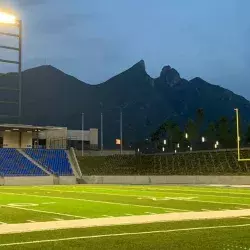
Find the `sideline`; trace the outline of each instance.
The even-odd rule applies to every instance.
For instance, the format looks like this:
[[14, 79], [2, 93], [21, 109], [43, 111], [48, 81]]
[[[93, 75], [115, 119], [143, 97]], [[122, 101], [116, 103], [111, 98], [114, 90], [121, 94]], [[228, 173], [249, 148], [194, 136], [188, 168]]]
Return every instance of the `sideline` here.
[[75, 220], [57, 221], [42, 222], [32, 223], [14, 224], [0, 225], [0, 234], [9, 234], [30, 232], [50, 230], [66, 229], [81, 228], [98, 227], [107, 226], [124, 225], [139, 224], [144, 224], [160, 222], [181, 221], [201, 220], [212, 219], [236, 218], [241, 217], [250, 216], [250, 209], [245, 210], [231, 210], [204, 212], [193, 212], [175, 213], [167, 214], [147, 215], [118, 217], [108, 218], [86, 219]]

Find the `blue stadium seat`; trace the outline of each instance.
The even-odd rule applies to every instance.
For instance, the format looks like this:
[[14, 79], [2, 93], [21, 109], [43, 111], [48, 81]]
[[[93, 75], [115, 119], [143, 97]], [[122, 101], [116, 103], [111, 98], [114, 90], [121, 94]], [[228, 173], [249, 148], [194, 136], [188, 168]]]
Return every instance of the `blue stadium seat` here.
[[49, 175], [46, 173], [35, 165], [15, 149], [11, 149], [5, 148], [4, 149], [0, 149], [0, 175], [3, 176], [44, 176]]
[[40, 164], [48, 170], [49, 172], [54, 173], [60, 176], [72, 176], [73, 172], [68, 159], [67, 154], [65, 150], [57, 149], [48, 149], [50, 150], [44, 149], [27, 149], [26, 148], [25, 153], [31, 157]]

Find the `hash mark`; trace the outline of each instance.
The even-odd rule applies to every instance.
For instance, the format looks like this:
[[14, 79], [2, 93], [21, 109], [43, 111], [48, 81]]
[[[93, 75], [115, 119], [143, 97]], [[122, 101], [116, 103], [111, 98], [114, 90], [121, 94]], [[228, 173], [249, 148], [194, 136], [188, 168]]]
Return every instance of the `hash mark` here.
[[57, 218], [53, 218], [58, 221], [63, 221], [63, 219]]

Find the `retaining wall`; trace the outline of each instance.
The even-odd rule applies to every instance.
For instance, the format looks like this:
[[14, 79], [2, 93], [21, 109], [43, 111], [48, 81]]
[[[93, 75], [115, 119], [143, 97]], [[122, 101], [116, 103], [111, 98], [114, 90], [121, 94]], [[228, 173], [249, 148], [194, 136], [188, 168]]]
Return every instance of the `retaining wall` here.
[[[12, 186], [23, 186], [40, 185], [53, 185], [53, 177], [51, 176], [46, 176], [44, 177], [4, 177], [3, 180], [3, 184], [1, 185]], [[0, 179], [0, 186], [1, 184], [1, 177]]]
[[234, 185], [250, 185], [250, 176], [84, 176], [79, 183], [92, 184], [132, 184], [136, 185], [142, 184], [140, 185], [159, 184], [211, 184]]
[[59, 179], [59, 184], [62, 185], [72, 185], [76, 184], [76, 177], [74, 176], [60, 176]]

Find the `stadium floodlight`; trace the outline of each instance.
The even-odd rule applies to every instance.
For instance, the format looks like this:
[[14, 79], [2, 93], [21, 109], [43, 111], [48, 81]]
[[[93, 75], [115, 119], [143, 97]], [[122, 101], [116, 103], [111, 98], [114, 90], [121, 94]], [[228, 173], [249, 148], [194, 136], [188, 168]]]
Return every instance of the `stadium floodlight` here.
[[15, 16], [4, 12], [0, 12], [0, 23], [11, 24], [17, 24], [18, 22]]
[[162, 151], [164, 152], [165, 151], [165, 147], [162, 147]]
[[[0, 59], [0, 62], [3, 63], [14, 64], [18, 65], [18, 89], [17, 89], [13, 91], [18, 91], [18, 102], [15, 104], [18, 104], [18, 112], [19, 122], [21, 122], [22, 108], [22, 21], [18, 19], [15, 15], [0, 11], [0, 24], [8, 26], [16, 26], [18, 29], [18, 34], [5, 32], [0, 32], [0, 35], [6, 36], [13, 37], [17, 38], [19, 46], [17, 47], [6, 46], [0, 45], [1, 50], [2, 49], [18, 51], [18, 61], [9, 60], [5, 59]], [[1, 102], [4, 103], [5, 101]]]
[[163, 143], [165, 146], [167, 142], [166, 139], [164, 139]]
[[188, 139], [188, 133], [185, 133], [185, 138]]
[[201, 141], [204, 142], [205, 142], [205, 138], [206, 137], [202, 136]]

